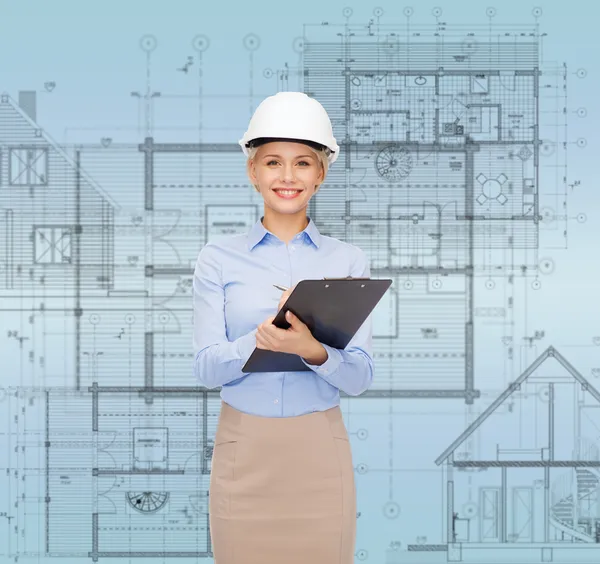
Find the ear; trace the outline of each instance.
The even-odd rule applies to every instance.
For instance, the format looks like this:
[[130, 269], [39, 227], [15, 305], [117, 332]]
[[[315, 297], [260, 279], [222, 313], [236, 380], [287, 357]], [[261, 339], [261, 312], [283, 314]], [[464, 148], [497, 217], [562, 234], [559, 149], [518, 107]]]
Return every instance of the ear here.
[[315, 187], [314, 193], [316, 194], [323, 183], [325, 179], [324, 167], [321, 161], [320, 171]]
[[319, 186], [324, 182], [325, 178], [324, 169], [322, 165], [321, 164], [321, 168], [319, 176], [317, 180], [317, 186]]
[[257, 180], [254, 170], [254, 165], [253, 160], [248, 159], [247, 164], [247, 174], [250, 181], [257, 191], [257, 192], [261, 191], [256, 187], [258, 183]]

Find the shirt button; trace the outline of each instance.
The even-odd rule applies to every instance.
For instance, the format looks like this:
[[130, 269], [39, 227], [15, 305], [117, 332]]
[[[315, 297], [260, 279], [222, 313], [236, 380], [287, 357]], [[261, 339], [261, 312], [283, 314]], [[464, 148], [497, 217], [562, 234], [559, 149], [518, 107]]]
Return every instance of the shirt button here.
[[274, 402], [276, 404], [280, 401], [277, 399], [275, 399]]

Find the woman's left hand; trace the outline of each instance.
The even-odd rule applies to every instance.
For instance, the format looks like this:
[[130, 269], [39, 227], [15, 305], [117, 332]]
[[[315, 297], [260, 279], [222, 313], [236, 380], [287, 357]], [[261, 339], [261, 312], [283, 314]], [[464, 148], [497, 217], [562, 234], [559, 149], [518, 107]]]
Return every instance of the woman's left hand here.
[[274, 316], [269, 317], [257, 327], [256, 338], [257, 348], [262, 349], [295, 354], [304, 357], [312, 356], [321, 345], [314, 337], [306, 325], [296, 316], [290, 310], [286, 314], [286, 319], [291, 326], [287, 329], [281, 329], [272, 324]]

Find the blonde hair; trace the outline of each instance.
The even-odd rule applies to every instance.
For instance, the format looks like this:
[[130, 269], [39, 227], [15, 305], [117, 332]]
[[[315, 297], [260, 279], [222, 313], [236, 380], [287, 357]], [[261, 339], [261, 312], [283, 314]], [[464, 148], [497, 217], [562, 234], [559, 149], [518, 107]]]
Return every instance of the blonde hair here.
[[[328, 158], [328, 154], [329, 150], [326, 148], [318, 149], [305, 145], [315, 154], [321, 165], [323, 169], [324, 176], [323, 177], [323, 182], [328, 172], [329, 164]], [[249, 148], [249, 152], [248, 156], [247, 161], [253, 160], [260, 146], [258, 147], [253, 147]], [[257, 185], [253, 185], [258, 192], [259, 188]], [[321, 185], [317, 185], [314, 189], [318, 189]]]

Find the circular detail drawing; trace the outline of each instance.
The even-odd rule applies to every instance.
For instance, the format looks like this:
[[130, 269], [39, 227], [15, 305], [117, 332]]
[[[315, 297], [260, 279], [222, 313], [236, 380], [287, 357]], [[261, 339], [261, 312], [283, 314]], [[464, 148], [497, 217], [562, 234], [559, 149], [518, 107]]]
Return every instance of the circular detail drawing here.
[[486, 15], [491, 18], [495, 16], [496, 14], [497, 13], [495, 8], [493, 7], [488, 7], [486, 10]]
[[362, 104], [360, 100], [358, 99], [354, 99], [352, 100], [351, 101], [351, 107], [353, 110], [357, 110], [361, 108]]
[[487, 279], [485, 283], [485, 285], [486, 289], [491, 290], [492, 290], [495, 288], [495, 284], [494, 280], [490, 279]]
[[246, 35], [243, 40], [243, 44], [246, 49], [250, 51], [256, 51], [260, 46], [260, 38], [255, 34], [251, 33]]
[[548, 224], [552, 223], [555, 219], [555, 213], [554, 209], [548, 207], [544, 207], [540, 212], [540, 218], [543, 223]]
[[549, 401], [549, 394], [550, 396], [549, 388], [548, 386], [545, 386], [541, 387], [538, 393], [538, 396], [541, 401], [545, 402], [545, 403]]
[[100, 317], [99, 315], [94, 313], [89, 316], [89, 322], [93, 325], [97, 325], [100, 321]]
[[585, 148], [587, 145], [587, 140], [584, 138], [578, 138], [576, 142], [577, 146], [580, 148]]
[[165, 492], [127, 492], [126, 495], [128, 503], [136, 510], [142, 513], [154, 513], [160, 510], [166, 503], [169, 497], [169, 493]]
[[349, 18], [352, 16], [353, 12], [352, 8], [350, 7], [345, 7], [342, 12], [344, 17]]
[[404, 8], [403, 12], [406, 17], [410, 17], [413, 15], [414, 11], [412, 7], [408, 7]]
[[537, 290], [539, 290], [541, 287], [541, 282], [537, 279], [535, 279], [532, 283], [531, 285], [532, 289]]
[[366, 429], [362, 428], [357, 431], [357, 435], [358, 439], [363, 440], [365, 440], [368, 436], [368, 432]]
[[421, 86], [426, 84], [427, 83], [427, 79], [425, 77], [421, 76], [417, 76], [414, 80], [415, 84]]
[[299, 54], [303, 52], [305, 47], [305, 41], [303, 37], [297, 37], [293, 40], [292, 47], [294, 51], [295, 52]]
[[473, 518], [477, 515], [478, 511], [478, 507], [476, 503], [472, 502], [466, 502], [462, 507], [462, 515], [459, 516], [463, 516], [468, 519], [472, 519]]
[[577, 77], [582, 79], [586, 77], [587, 76], [587, 72], [586, 69], [581, 68], [577, 70], [576, 75]]
[[170, 316], [169, 315], [165, 313], [161, 313], [159, 316], [159, 319], [160, 323], [165, 324], [169, 321]]
[[210, 42], [209, 38], [205, 35], [196, 35], [192, 41], [192, 48], [198, 52], [203, 52], [207, 50], [209, 46]]
[[151, 52], [155, 50], [157, 46], [157, 40], [155, 36], [151, 35], [144, 35], [140, 40], [139, 44], [141, 49], [146, 52]]
[[274, 73], [273, 73], [272, 69], [268, 68], [266, 68], [265, 70], [264, 68], [263, 74], [264, 78], [269, 79], [273, 76]]
[[411, 154], [405, 147], [399, 148], [390, 146], [381, 150], [376, 157], [375, 165], [377, 171], [380, 176], [389, 180], [397, 180], [405, 178], [411, 173], [413, 164]]
[[540, 151], [543, 156], [550, 156], [554, 154], [555, 150], [555, 144], [550, 141], [543, 141], [540, 148]]
[[376, 7], [373, 11], [373, 15], [376, 17], [380, 17], [384, 14], [384, 10], [380, 7]]
[[359, 549], [356, 554], [359, 561], [363, 561], [367, 560], [368, 556], [368, 552], [366, 550], [362, 549]]
[[583, 107], [579, 107], [581, 108], [578, 108], [577, 113], [578, 117], [583, 118], [585, 118], [587, 115], [587, 109]]
[[534, 7], [532, 10], [532, 15], [537, 18], [541, 17], [543, 13], [542, 8], [538, 7]]
[[406, 280], [404, 284], [404, 288], [407, 290], [411, 290], [413, 286], [413, 282], [410, 280]]
[[584, 213], [579, 213], [577, 216], [577, 221], [580, 223], [585, 223], [587, 220], [587, 215]]
[[544, 274], [548, 275], [554, 272], [555, 267], [555, 263], [552, 259], [548, 257], [545, 257], [540, 260], [539, 265], [539, 271]]
[[441, 7], [434, 7], [432, 10], [432, 15], [437, 18], [441, 16], [443, 12]]
[[134, 323], [135, 323], [136, 318], [135, 317], [133, 314], [130, 313], [125, 315], [125, 322], [130, 325]]
[[442, 285], [441, 280], [437, 279], [434, 279], [432, 282], [432, 287], [435, 289], [440, 289]]
[[502, 192], [502, 187], [499, 181], [495, 179], [489, 179], [484, 182], [482, 187], [482, 191], [485, 196], [489, 199], [496, 199]]
[[390, 519], [394, 519], [398, 517], [400, 513], [400, 507], [396, 502], [390, 501], [384, 505], [383, 512], [384, 516]]
[[366, 474], [368, 470], [368, 466], [364, 463], [359, 463], [357, 466], [357, 473], [362, 474]]

